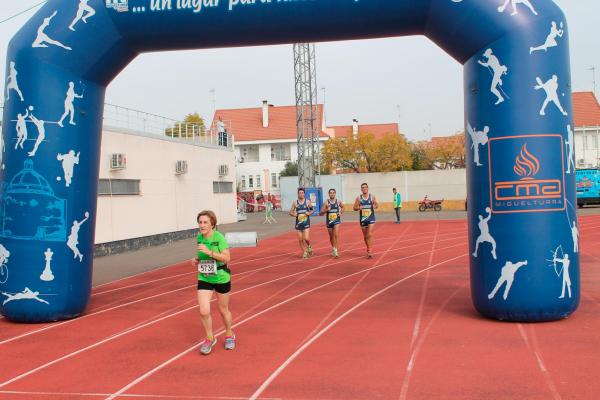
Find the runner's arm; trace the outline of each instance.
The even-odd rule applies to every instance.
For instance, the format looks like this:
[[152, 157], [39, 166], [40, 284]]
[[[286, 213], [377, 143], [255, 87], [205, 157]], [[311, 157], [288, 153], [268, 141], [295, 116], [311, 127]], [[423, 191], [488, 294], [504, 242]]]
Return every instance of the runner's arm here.
[[295, 217], [297, 216], [296, 209], [296, 203], [294, 202], [293, 201], [292, 206], [289, 213], [290, 216]]
[[376, 197], [374, 195], [372, 196], [373, 202], [373, 207], [374, 209], [378, 209], [379, 205], [379, 204]]
[[341, 217], [344, 212], [345, 211], [344, 204], [338, 200], [339, 212], [339, 214]]
[[353, 207], [354, 212], [355, 211], [359, 211], [360, 209], [359, 199], [360, 198], [356, 197]]
[[319, 214], [319, 215], [323, 215], [328, 211], [328, 207], [327, 202], [324, 202], [321, 208], [321, 210]]
[[311, 215], [313, 214], [315, 210], [312, 204], [309, 200], [307, 200], [307, 204], [309, 212], [308, 210], [307, 215]]
[[219, 262], [222, 262], [226, 264], [231, 260], [229, 249], [224, 249], [220, 252], [211, 251], [208, 255], [215, 260]]

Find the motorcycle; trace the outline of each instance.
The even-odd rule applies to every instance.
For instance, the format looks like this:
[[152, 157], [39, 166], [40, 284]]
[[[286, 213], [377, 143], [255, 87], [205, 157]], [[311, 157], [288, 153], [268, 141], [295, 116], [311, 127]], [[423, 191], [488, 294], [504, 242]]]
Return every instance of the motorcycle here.
[[419, 202], [419, 206], [418, 209], [420, 212], [424, 212], [429, 209], [431, 209], [438, 212], [442, 210], [442, 207], [443, 199], [439, 200], [430, 200], [426, 195], [423, 200]]

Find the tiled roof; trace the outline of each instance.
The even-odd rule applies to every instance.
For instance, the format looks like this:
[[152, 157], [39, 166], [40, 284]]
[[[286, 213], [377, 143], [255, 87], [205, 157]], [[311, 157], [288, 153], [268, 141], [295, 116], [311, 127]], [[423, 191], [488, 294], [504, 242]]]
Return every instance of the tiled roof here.
[[594, 126], [600, 126], [600, 106], [593, 92], [573, 92], [573, 110], [575, 127]]
[[[394, 123], [389, 124], [381, 124], [359, 125], [358, 130], [359, 135], [362, 133], [372, 133], [377, 140], [387, 134], [399, 134], [398, 125]], [[329, 135], [336, 138], [343, 137], [347, 137], [352, 136], [353, 130], [352, 126], [333, 126], [327, 128]]]
[[[276, 140], [297, 139], [296, 118], [296, 106], [273, 106], [269, 105], [269, 126], [264, 129], [262, 121], [263, 115], [262, 107], [237, 109], [225, 109], [217, 110], [214, 117], [213, 124], [221, 117], [226, 126], [230, 128], [234, 135], [236, 142], [268, 140]], [[318, 105], [318, 120], [321, 125], [323, 118], [323, 109], [322, 105]], [[322, 131], [320, 137], [327, 137], [327, 135]]]

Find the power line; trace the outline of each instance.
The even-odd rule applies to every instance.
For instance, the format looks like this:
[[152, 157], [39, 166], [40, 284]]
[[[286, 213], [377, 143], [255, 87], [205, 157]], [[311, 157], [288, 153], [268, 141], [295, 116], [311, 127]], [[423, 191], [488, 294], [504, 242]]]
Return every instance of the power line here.
[[43, 4], [47, 2], [47, 0], [45, 0], [31, 7], [12, 16], [0, 21], [0, 25], [1, 24], [19, 16], [33, 9], [38, 7]]

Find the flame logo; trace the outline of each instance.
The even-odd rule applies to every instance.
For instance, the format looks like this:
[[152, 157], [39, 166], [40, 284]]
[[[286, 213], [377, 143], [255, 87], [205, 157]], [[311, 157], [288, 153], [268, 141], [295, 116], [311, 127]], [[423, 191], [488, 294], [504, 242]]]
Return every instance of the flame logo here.
[[538, 159], [530, 153], [527, 149], [527, 143], [522, 148], [519, 156], [516, 157], [515, 161], [514, 172], [518, 175], [525, 179], [530, 178], [536, 175], [539, 171], [540, 167], [540, 163]]

